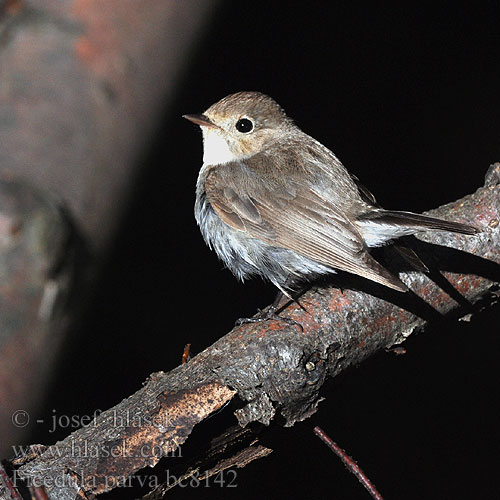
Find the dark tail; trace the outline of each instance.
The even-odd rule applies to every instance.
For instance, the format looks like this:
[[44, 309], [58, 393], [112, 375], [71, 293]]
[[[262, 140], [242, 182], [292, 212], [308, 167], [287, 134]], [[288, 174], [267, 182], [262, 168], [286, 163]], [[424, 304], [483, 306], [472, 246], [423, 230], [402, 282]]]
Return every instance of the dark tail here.
[[426, 229], [447, 231], [470, 235], [473, 235], [481, 232], [478, 228], [468, 225], [456, 222], [452, 222], [409, 212], [384, 210], [374, 210], [360, 216], [358, 220], [363, 221], [373, 221], [377, 223], [398, 226], [412, 227]]

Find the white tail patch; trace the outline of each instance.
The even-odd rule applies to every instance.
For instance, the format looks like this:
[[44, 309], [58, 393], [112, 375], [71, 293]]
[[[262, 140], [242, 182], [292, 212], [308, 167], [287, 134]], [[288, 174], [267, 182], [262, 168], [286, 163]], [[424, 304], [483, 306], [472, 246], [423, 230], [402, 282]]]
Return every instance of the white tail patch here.
[[413, 227], [409, 227], [378, 223], [374, 221], [365, 220], [367, 221], [356, 221], [356, 224], [360, 231], [365, 242], [368, 247], [375, 247], [382, 246], [392, 240], [404, 236], [414, 234], [424, 229], [420, 229]]

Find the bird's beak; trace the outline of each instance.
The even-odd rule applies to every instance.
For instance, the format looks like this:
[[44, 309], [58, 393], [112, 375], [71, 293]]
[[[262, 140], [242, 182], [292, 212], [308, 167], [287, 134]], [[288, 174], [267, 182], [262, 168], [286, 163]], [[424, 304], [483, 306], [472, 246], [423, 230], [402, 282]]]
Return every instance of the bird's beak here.
[[202, 114], [187, 114], [182, 117], [202, 127], [216, 128], [220, 128], [210, 120], [206, 115]]

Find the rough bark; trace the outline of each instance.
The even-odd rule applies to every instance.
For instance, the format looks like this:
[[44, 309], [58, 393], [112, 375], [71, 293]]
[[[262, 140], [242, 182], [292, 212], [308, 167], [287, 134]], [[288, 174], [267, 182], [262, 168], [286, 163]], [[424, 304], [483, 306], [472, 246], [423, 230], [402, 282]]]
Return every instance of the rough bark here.
[[[29, 484], [43, 484], [50, 497], [56, 499], [75, 498], [78, 492], [82, 497], [110, 490], [126, 477], [142, 468], [155, 466], [161, 457], [170, 454], [187, 440], [193, 428], [237, 396], [246, 404], [234, 413], [241, 428], [255, 421], [268, 424], [280, 415], [288, 427], [316, 412], [323, 382], [378, 351], [401, 343], [410, 335], [455, 309], [461, 315], [474, 313], [474, 302], [488, 295], [500, 281], [500, 164], [494, 164], [487, 173], [486, 185], [469, 196], [429, 212], [431, 215], [472, 224], [483, 230], [473, 237], [442, 233], [427, 233], [414, 243], [419, 255], [430, 269], [429, 276], [410, 271], [399, 274], [413, 292], [403, 294], [344, 275], [338, 281], [349, 288], [322, 287], [310, 289], [299, 300], [304, 309], [293, 303], [286, 306], [281, 314], [300, 323], [304, 330], [279, 320], [239, 326], [188, 362], [167, 373], [154, 373], [140, 390], [101, 415], [89, 425], [75, 432], [59, 443], [17, 460], [16, 477], [22, 478]], [[253, 441], [218, 461], [205, 475], [229, 465], [243, 465], [270, 452]], [[166, 487], [162, 487], [148, 498], [159, 498]]]

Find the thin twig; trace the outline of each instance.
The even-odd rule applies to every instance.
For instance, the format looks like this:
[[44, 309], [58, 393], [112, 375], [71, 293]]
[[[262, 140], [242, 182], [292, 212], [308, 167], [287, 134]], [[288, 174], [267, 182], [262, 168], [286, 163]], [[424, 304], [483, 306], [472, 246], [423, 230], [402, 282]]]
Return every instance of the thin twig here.
[[182, 364], [184, 364], [188, 362], [191, 357], [190, 354], [190, 350], [191, 344], [189, 343], [185, 345], [182, 357]]
[[22, 498], [18, 492], [15, 486], [12, 482], [9, 476], [5, 470], [2, 464], [0, 464], [0, 490], [2, 483], [9, 493], [12, 500], [22, 500]]
[[374, 485], [368, 478], [361, 468], [357, 464], [352, 457], [351, 457], [332, 440], [320, 427], [316, 426], [313, 430], [316, 435], [340, 458], [350, 472], [353, 473], [365, 488], [375, 500], [383, 500], [383, 498]]
[[34, 498], [34, 500], [49, 500], [49, 498], [43, 486], [37, 486], [31, 491]]

